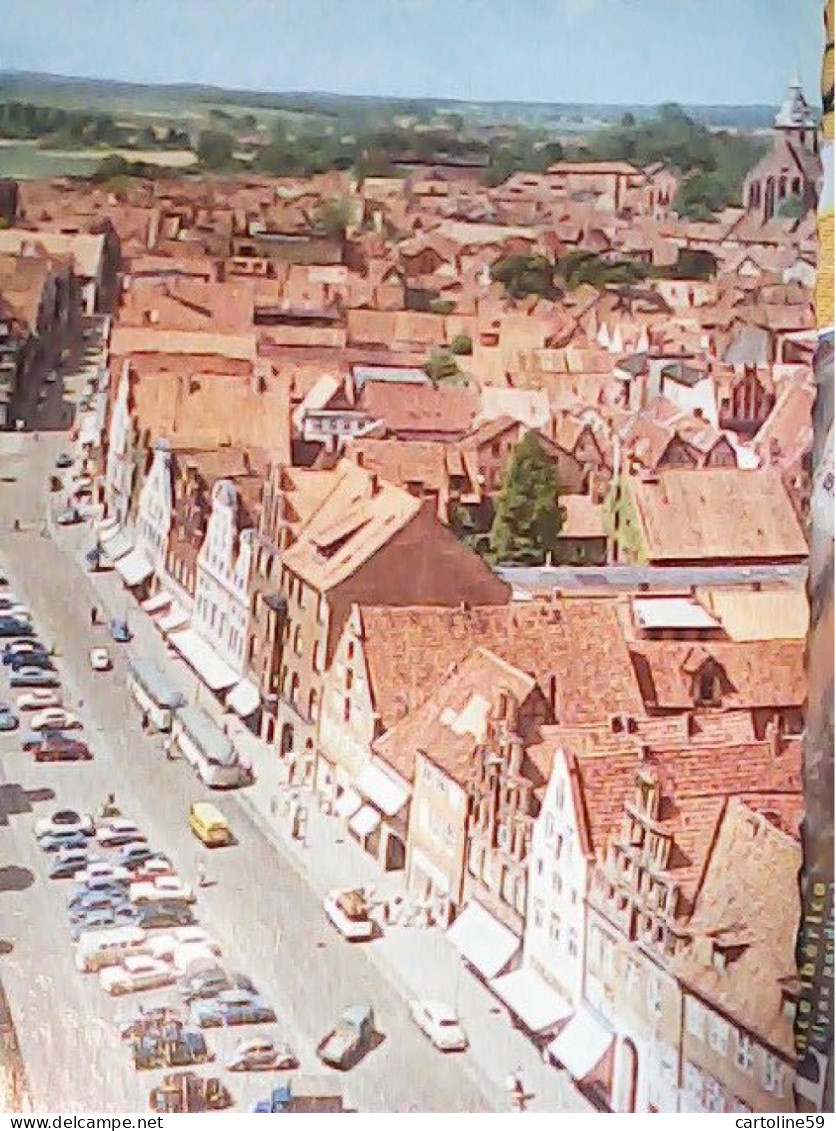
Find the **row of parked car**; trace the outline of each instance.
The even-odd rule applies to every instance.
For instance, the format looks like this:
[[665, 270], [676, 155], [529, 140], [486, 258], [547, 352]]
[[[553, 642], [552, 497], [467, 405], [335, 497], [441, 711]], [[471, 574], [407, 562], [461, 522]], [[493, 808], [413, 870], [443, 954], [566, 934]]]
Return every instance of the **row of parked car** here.
[[[49, 877], [74, 881], [65, 906], [78, 972], [96, 975], [103, 990], [112, 996], [175, 988], [178, 1003], [139, 1009], [119, 1025], [119, 1038], [129, 1046], [135, 1068], [184, 1067], [212, 1061], [214, 1056], [205, 1039], [206, 1029], [276, 1022], [276, 1012], [246, 975], [230, 972], [223, 961], [221, 945], [197, 922], [194, 912], [195, 890], [178, 876], [169, 857], [153, 849], [136, 823], [120, 815], [98, 820], [71, 809], [59, 809], [34, 826], [39, 848], [50, 857]], [[297, 1058], [285, 1043], [263, 1032], [242, 1041], [224, 1066], [231, 1072], [298, 1068]], [[204, 1106], [226, 1106], [217, 1097], [230, 1097], [218, 1081], [205, 1081], [199, 1088], [192, 1079], [182, 1095], [199, 1095]], [[162, 1100], [152, 1095], [152, 1108]], [[165, 1104], [173, 1102], [166, 1091]]]

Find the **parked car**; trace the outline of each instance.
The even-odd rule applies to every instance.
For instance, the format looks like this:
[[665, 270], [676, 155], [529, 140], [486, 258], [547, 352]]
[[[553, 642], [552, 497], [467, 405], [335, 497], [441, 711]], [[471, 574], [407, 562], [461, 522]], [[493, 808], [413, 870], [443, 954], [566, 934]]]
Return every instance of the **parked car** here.
[[137, 1012], [130, 1015], [116, 1024], [121, 1041], [133, 1041], [149, 1033], [162, 1035], [168, 1033], [173, 1037], [179, 1029], [184, 1027], [186, 1020], [185, 1015], [180, 1011], [167, 1005], [162, 1005], [149, 1008], [142, 1008]]
[[143, 956], [130, 956], [125, 958], [121, 965], [106, 968], [99, 972], [99, 982], [103, 989], [111, 995], [122, 994], [163, 987], [172, 984], [175, 979], [173, 969], [170, 964], [157, 959]]
[[348, 1069], [354, 1066], [371, 1047], [375, 1034], [375, 1026], [373, 1010], [369, 1005], [355, 1005], [345, 1009], [335, 1027], [325, 1036], [316, 1049], [318, 1057], [329, 1066], [341, 1069]]
[[246, 1039], [240, 1043], [226, 1064], [228, 1071], [276, 1071], [293, 1070], [299, 1066], [299, 1060], [288, 1044], [276, 1042], [264, 1035]]
[[73, 741], [69, 735], [65, 735], [63, 731], [53, 728], [46, 728], [41, 731], [27, 731], [22, 734], [20, 738], [21, 747], [24, 752], [33, 752], [41, 748], [45, 742], [50, 742]]
[[74, 506], [68, 506], [56, 516], [56, 523], [60, 526], [65, 526], [74, 525], [80, 523], [82, 519], [78, 509]]
[[90, 889], [106, 887], [115, 883], [123, 883], [127, 884], [130, 878], [130, 874], [126, 869], [108, 862], [99, 860], [91, 864], [76, 877], [80, 883]]
[[272, 1022], [276, 1020], [276, 1014], [272, 1007], [257, 995], [245, 989], [230, 989], [222, 992], [212, 999], [193, 1002], [190, 1013], [193, 1022], [201, 1028], [217, 1027]]
[[[172, 863], [166, 858], [161, 856], [151, 856], [132, 867], [132, 875], [134, 881], [140, 881], [154, 879], [160, 876], [170, 876], [175, 874]], [[146, 848], [142, 845], [136, 845], [137, 848]], [[131, 867], [128, 863], [122, 866]]]
[[89, 889], [85, 887], [78, 887], [70, 896], [67, 901], [67, 909], [70, 920], [73, 921], [94, 910], [122, 905], [130, 906], [123, 887], [114, 886], [107, 889]]
[[258, 996], [256, 988], [249, 978], [242, 974], [230, 975], [220, 965], [189, 977], [181, 978], [178, 982], [178, 989], [184, 1000], [188, 1003], [199, 1000], [211, 999], [226, 991], [242, 991], [254, 997]]
[[49, 689], [36, 689], [17, 696], [16, 704], [18, 711], [29, 711], [40, 710], [51, 707], [61, 706], [61, 697], [60, 692]]
[[0, 637], [6, 638], [11, 637], [15, 637], [34, 636], [34, 630], [31, 623], [18, 617], [13, 617], [6, 615], [0, 615]]
[[68, 738], [64, 737], [60, 739], [45, 739], [42, 744], [34, 749], [33, 754], [34, 760], [39, 763], [65, 761], [87, 761], [92, 760], [93, 756], [89, 748], [82, 742]]
[[196, 922], [193, 911], [189, 905], [178, 903], [156, 902], [137, 906], [137, 925], [147, 930], [158, 929], [168, 929], [183, 926], [190, 926]]
[[16, 730], [19, 725], [19, 719], [8, 706], [2, 705], [0, 708], [0, 731], [5, 732]]
[[134, 822], [121, 818], [113, 818], [99, 826], [97, 838], [101, 847], [119, 847], [146, 841], [146, 838]]
[[205, 1038], [201, 1032], [193, 1029], [184, 1029], [170, 1037], [163, 1033], [153, 1033], [137, 1037], [134, 1041], [132, 1049], [134, 1068], [138, 1070], [165, 1067], [180, 1067], [209, 1062], [214, 1059], [214, 1055], [207, 1046]]
[[55, 467], [60, 470], [68, 469], [73, 465], [74, 461], [72, 456], [65, 452], [60, 452], [55, 461]]
[[54, 670], [46, 670], [33, 666], [26, 666], [15, 671], [10, 678], [9, 683], [12, 688], [26, 688], [30, 687], [55, 688], [59, 686], [59, 680], [57, 674]]
[[81, 849], [68, 849], [58, 853], [51, 863], [48, 872], [49, 879], [75, 879], [91, 865], [91, 859], [86, 851]]
[[37, 713], [30, 719], [31, 730], [40, 731], [47, 729], [71, 730], [81, 727], [81, 723], [76, 715], [62, 707], [51, 707]]
[[60, 830], [42, 837], [38, 841], [39, 846], [45, 853], [53, 853], [63, 849], [77, 848], [82, 849], [86, 848], [88, 839], [83, 832], [69, 828], [65, 830]]
[[111, 669], [111, 659], [108, 650], [102, 647], [92, 648], [89, 654], [90, 665], [92, 670], [99, 672], [105, 672]]
[[444, 1052], [465, 1051], [468, 1046], [467, 1038], [454, 1009], [448, 1005], [437, 1001], [414, 1000], [409, 1003], [410, 1014], [414, 1022], [425, 1034], [436, 1048]]
[[126, 620], [112, 619], [109, 623], [109, 628], [110, 634], [115, 643], [128, 643], [133, 638]]
[[337, 889], [327, 894], [323, 901], [323, 908], [329, 920], [342, 936], [350, 941], [366, 941], [373, 938], [377, 928], [369, 916], [369, 906], [362, 891], [358, 889]]
[[193, 889], [174, 875], [166, 875], [131, 883], [129, 891], [130, 900], [137, 904], [145, 904], [155, 902], [163, 899], [167, 901], [190, 904], [194, 903], [196, 899]]
[[72, 809], [55, 809], [50, 816], [39, 820], [35, 826], [35, 836], [38, 838], [52, 834], [59, 830], [70, 829], [83, 832], [87, 836], [93, 836], [95, 829], [93, 818], [88, 814], [82, 814]]
[[44, 649], [40, 641], [33, 639], [19, 640], [10, 641], [4, 646], [2, 656], [2, 662], [4, 666], [10, 666], [13, 657], [17, 655], [24, 655], [28, 653], [43, 651]]
[[40, 670], [55, 671], [54, 666], [48, 653], [42, 646], [25, 653], [17, 653], [12, 655], [8, 665], [13, 673], [25, 668], [36, 668]]
[[114, 862], [130, 871], [136, 869], [152, 859], [165, 860], [171, 870], [173, 866], [145, 843], [134, 842], [124, 846], [114, 857]]
[[70, 936], [76, 943], [86, 932], [136, 925], [136, 911], [132, 905], [125, 903], [90, 910], [72, 920], [70, 926]]

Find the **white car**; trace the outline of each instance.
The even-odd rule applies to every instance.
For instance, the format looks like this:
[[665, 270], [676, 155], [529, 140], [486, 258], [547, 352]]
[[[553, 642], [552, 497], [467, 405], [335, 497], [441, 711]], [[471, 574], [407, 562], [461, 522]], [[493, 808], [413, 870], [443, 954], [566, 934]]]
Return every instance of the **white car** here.
[[[203, 969], [216, 968], [221, 954], [220, 944], [200, 928], [177, 928], [160, 935], [148, 937], [149, 952], [156, 958], [172, 963], [176, 974], [183, 975], [196, 960], [200, 961]], [[192, 930], [203, 935], [203, 942], [189, 942], [185, 943], [178, 940], [177, 933], [181, 930]]]
[[115, 818], [100, 825], [97, 838], [101, 847], [114, 847], [144, 843], [147, 839], [133, 822], [127, 819]]
[[444, 1052], [465, 1051], [468, 1046], [468, 1040], [453, 1008], [446, 1004], [440, 1002], [420, 1000], [414, 1000], [409, 1003], [410, 1015], [415, 1023], [425, 1034], [436, 1048]]
[[175, 875], [164, 875], [141, 881], [130, 883], [129, 894], [130, 901], [138, 904], [164, 900], [168, 902], [194, 903], [196, 898], [194, 891], [189, 885], [185, 884]]
[[90, 665], [93, 671], [102, 672], [111, 670], [111, 659], [108, 650], [102, 647], [92, 648], [89, 654]]
[[56, 809], [49, 817], [39, 820], [35, 826], [35, 835], [38, 839], [65, 831], [81, 832], [91, 837], [94, 833], [95, 828], [92, 816], [68, 809]]
[[174, 928], [166, 932], [166, 937], [171, 939], [175, 946], [179, 948], [194, 947], [204, 948], [216, 956], [221, 956], [222, 950], [221, 944], [203, 928], [197, 925], [193, 925]]
[[115, 883], [127, 883], [130, 879], [130, 874], [127, 869], [102, 861], [88, 864], [84, 870], [76, 874], [75, 878], [79, 884], [83, 885], [92, 890], [98, 888], [107, 887]]
[[337, 889], [330, 892], [323, 900], [323, 908], [332, 925], [349, 941], [365, 941], [374, 937], [376, 924], [368, 917], [368, 908], [359, 891], [350, 889]]
[[154, 857], [143, 862], [132, 870], [133, 881], [139, 882], [144, 881], [153, 880], [161, 876], [170, 876], [175, 874], [173, 865], [167, 859]]
[[48, 708], [61, 706], [61, 695], [59, 691], [48, 689], [35, 689], [21, 694], [17, 698], [16, 703], [18, 710], [23, 711], [41, 710]]
[[171, 965], [159, 959], [139, 955], [126, 957], [121, 965], [107, 968], [100, 972], [99, 979], [102, 988], [111, 995], [123, 994], [167, 986], [174, 983], [175, 975]]
[[81, 723], [77, 716], [61, 707], [43, 709], [33, 716], [30, 721], [31, 730], [56, 729], [65, 730], [79, 728]]

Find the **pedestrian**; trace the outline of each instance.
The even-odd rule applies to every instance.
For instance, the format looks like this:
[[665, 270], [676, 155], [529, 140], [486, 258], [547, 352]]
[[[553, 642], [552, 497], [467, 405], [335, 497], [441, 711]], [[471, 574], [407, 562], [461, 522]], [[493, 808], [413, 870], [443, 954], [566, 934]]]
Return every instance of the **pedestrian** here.
[[90, 620], [91, 626], [96, 626], [98, 618], [96, 606], [93, 606], [90, 611]]
[[173, 754], [172, 740], [168, 736], [164, 741], [164, 750], [166, 759], [170, 761], [174, 761]]
[[13, 528], [15, 532], [20, 532], [21, 527], [20, 520], [16, 517], [13, 524]]
[[143, 711], [141, 718], [141, 727], [143, 732], [147, 732], [148, 728], [149, 721], [149, 717], [147, 711]]
[[205, 888], [207, 885], [207, 878], [205, 865], [203, 861], [199, 861], [197, 866], [198, 888]]

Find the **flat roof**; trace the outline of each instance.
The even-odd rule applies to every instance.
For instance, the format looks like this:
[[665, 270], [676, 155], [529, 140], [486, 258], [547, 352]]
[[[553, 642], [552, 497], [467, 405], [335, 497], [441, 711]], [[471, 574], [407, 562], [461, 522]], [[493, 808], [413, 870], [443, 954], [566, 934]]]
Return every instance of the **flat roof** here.
[[695, 600], [682, 597], [659, 597], [643, 598], [633, 597], [632, 608], [638, 626], [643, 629], [716, 629], [721, 627], [720, 622], [705, 608]]

